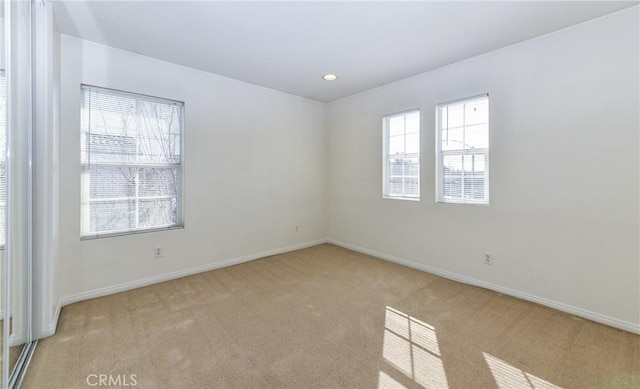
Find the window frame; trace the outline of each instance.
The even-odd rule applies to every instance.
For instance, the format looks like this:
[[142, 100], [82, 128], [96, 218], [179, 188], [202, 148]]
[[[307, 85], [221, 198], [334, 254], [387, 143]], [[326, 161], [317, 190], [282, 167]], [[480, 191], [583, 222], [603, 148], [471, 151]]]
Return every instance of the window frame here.
[[[481, 94], [449, 101], [437, 104], [435, 108], [435, 128], [436, 180], [435, 191], [436, 203], [465, 204], [471, 205], [490, 206], [490, 150], [491, 146], [490, 135], [490, 99], [489, 93]], [[481, 99], [487, 99], [487, 147], [480, 149], [446, 150], [442, 150], [442, 121], [441, 112], [442, 108], [451, 105], [469, 102]], [[484, 198], [480, 200], [466, 199], [463, 197], [450, 197], [444, 196], [444, 186], [443, 182], [444, 174], [444, 159], [445, 155], [485, 155], [484, 188]], [[463, 118], [463, 128], [466, 133], [466, 125]], [[464, 183], [462, 187], [464, 191]]]
[[[86, 232], [82, 230], [82, 218], [90, 216], [91, 199], [89, 194], [84, 194], [91, 188], [84, 188], [82, 183], [91, 163], [82, 161], [82, 148], [80, 152], [80, 192], [80, 215], [81, 219], [80, 234], [80, 240], [88, 240], [105, 238], [179, 229], [184, 228], [184, 216], [185, 166], [184, 158], [185, 144], [185, 124], [186, 104], [182, 101], [115, 89], [82, 83], [80, 89], [81, 102], [79, 107], [84, 110], [84, 92], [93, 90], [112, 95], [129, 97], [138, 100], [177, 105], [180, 109], [179, 119], [180, 131], [180, 157], [178, 163], [98, 163], [97, 166], [119, 166], [129, 168], [177, 168], [178, 181], [177, 196], [176, 224], [169, 225], [115, 230], [104, 232]], [[85, 116], [81, 114], [81, 122], [80, 135], [86, 129]], [[90, 209], [85, 216], [83, 209], [86, 205]], [[133, 198], [137, 200], [139, 196]]]
[[[382, 198], [385, 199], [399, 200], [420, 201], [421, 197], [421, 140], [422, 136], [421, 132], [421, 113], [419, 108], [412, 108], [409, 109], [385, 115], [382, 118], [383, 135], [382, 160], [383, 167], [382, 174]], [[390, 194], [389, 181], [390, 174], [389, 169], [389, 157], [390, 119], [399, 116], [405, 116], [414, 112], [418, 113], [418, 170], [417, 181], [418, 179], [418, 195], [403, 195], [399, 196]], [[405, 157], [406, 155], [406, 122], [404, 135], [405, 143]], [[407, 177], [403, 175], [402, 178]]]

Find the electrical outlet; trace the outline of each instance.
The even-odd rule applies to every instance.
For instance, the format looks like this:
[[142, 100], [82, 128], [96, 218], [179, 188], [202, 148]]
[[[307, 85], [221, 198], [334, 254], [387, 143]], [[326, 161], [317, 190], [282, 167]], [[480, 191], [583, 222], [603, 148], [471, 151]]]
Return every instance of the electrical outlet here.
[[299, 231], [299, 227], [297, 224], [295, 227], [295, 233], [298, 233]]
[[493, 254], [491, 253], [484, 253], [484, 258], [483, 256], [484, 264], [489, 265], [493, 265]]
[[163, 256], [163, 252], [162, 247], [155, 247], [154, 250], [154, 258], [159, 258]]

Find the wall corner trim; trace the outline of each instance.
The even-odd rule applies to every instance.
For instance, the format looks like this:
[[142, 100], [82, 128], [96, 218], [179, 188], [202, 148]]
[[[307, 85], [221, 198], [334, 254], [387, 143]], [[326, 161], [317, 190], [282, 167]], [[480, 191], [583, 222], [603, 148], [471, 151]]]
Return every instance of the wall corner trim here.
[[[257, 253], [235, 258], [228, 259], [208, 264], [150, 277], [115, 285], [67, 296], [61, 298], [58, 308], [57, 315], [59, 315], [60, 308], [73, 303], [122, 292], [146, 286], [187, 276], [231, 266], [259, 259], [266, 257], [303, 249], [327, 243], [326, 237], [314, 240]], [[58, 316], [56, 316], [54, 324], [50, 327], [53, 331], [51, 335], [55, 332], [55, 327], [57, 324]]]
[[41, 335], [37, 338], [40, 339], [48, 337], [54, 335], [57, 329], [57, 326], [62, 306], [62, 299], [60, 299], [57, 304], [55, 310], [53, 319], [49, 326], [42, 331]]
[[490, 283], [423, 264], [366, 248], [337, 240], [332, 238], [327, 238], [327, 243], [333, 244], [344, 248], [381, 259], [435, 275], [455, 281], [491, 290], [542, 305], [602, 324], [636, 334], [640, 334], [640, 324], [629, 322], [605, 315], [566, 304], [513, 289]]

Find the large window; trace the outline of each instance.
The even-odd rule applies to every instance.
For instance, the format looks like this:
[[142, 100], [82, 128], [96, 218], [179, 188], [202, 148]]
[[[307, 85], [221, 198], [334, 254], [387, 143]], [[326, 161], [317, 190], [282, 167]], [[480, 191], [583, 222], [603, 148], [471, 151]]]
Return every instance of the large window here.
[[418, 109], [389, 115], [383, 117], [383, 196], [387, 198], [408, 199], [418, 200], [420, 196], [420, 114]]
[[456, 203], [489, 204], [489, 98], [487, 94], [449, 103], [445, 103], [437, 105], [436, 142], [436, 163], [437, 167], [436, 178], [437, 201]]
[[174, 101], [83, 85], [82, 90], [81, 160], [82, 166], [81, 191], [81, 234], [84, 239], [102, 236], [171, 228], [182, 226], [182, 168], [183, 103]]

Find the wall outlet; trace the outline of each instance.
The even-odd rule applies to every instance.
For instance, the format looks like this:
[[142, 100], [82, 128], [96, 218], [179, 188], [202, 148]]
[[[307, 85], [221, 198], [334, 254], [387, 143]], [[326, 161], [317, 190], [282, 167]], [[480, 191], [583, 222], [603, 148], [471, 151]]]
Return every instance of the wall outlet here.
[[297, 225], [295, 225], [295, 230], [294, 228], [296, 234], [297, 233], [299, 232], [299, 226]]
[[163, 256], [163, 252], [162, 247], [155, 247], [154, 250], [154, 258], [159, 258]]
[[484, 264], [489, 265], [493, 265], [493, 254], [491, 253], [484, 253], [483, 259], [484, 263]]

